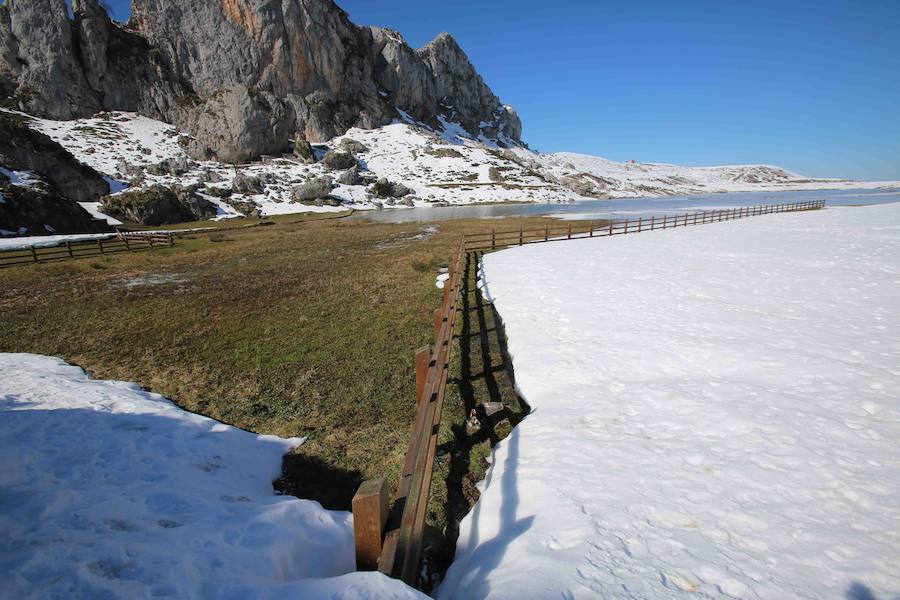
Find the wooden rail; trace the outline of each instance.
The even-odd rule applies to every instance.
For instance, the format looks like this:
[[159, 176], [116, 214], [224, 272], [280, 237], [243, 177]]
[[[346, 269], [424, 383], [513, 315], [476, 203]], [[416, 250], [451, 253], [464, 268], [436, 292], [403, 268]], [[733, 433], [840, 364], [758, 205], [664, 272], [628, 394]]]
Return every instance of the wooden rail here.
[[431, 349], [420, 349], [416, 357], [417, 412], [409, 447], [406, 454], [393, 505], [389, 518], [383, 518], [387, 513], [387, 500], [381, 491], [386, 488], [384, 480], [367, 481], [362, 484], [353, 502], [358, 568], [376, 569], [416, 587], [418, 583], [423, 535], [438, 439], [439, 427], [445, 397], [455, 324], [464, 270], [463, 261], [465, 255], [462, 239], [448, 270], [449, 277], [444, 286], [442, 307], [435, 312], [435, 343]]
[[493, 230], [489, 233], [479, 234], [468, 234], [464, 236], [465, 251], [489, 250], [525, 244], [591, 237], [604, 237], [717, 222], [769, 214], [820, 209], [825, 205], [824, 200], [797, 203], [743, 207], [710, 211], [699, 211], [666, 216], [622, 220], [599, 224], [592, 221], [587, 225], [576, 226], [570, 225], [547, 226], [539, 229], [525, 229], [501, 231]]
[[46, 247], [29, 247], [14, 249], [0, 249], [0, 268], [21, 265], [91, 257], [101, 255], [123, 252], [131, 252], [173, 246], [174, 242], [172, 233], [144, 232], [119, 232], [115, 237], [104, 239], [100, 238], [73, 242], [63, 242], [58, 245]]
[[356, 545], [357, 568], [361, 570], [378, 570], [415, 587], [419, 585], [424, 526], [430, 491], [440, 423], [448, 377], [456, 317], [461, 295], [464, 257], [471, 251], [493, 249], [539, 242], [626, 234], [721, 221], [766, 214], [818, 209], [824, 207], [824, 200], [791, 204], [738, 208], [606, 223], [601, 227], [591, 223], [587, 228], [557, 227], [463, 235], [449, 269], [449, 278], [445, 283], [441, 308], [435, 311], [435, 342], [433, 348], [421, 348], [416, 355], [416, 391], [417, 413], [393, 505], [389, 505], [386, 479], [364, 481], [353, 500], [354, 530]]

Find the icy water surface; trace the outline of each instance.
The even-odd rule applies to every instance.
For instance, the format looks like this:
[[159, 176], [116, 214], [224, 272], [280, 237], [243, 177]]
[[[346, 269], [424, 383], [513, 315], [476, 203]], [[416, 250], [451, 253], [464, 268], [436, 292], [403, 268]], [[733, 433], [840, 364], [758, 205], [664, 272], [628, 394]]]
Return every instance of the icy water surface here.
[[526, 204], [472, 205], [434, 208], [417, 208], [359, 212], [352, 218], [389, 223], [400, 223], [471, 218], [498, 218], [520, 216], [552, 215], [562, 219], [613, 219], [659, 215], [699, 210], [797, 202], [825, 199], [830, 206], [864, 205], [900, 202], [900, 189], [875, 189], [871, 190], [823, 190], [775, 192], [719, 193], [654, 198], [599, 200], [593, 200], [568, 204], [545, 203]]

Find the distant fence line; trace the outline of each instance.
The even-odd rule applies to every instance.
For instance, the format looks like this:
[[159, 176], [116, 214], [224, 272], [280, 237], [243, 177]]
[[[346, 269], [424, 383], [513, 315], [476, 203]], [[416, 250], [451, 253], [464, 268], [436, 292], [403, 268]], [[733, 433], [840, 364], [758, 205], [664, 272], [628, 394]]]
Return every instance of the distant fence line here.
[[0, 249], [0, 268], [11, 267], [19, 265], [85, 258], [114, 253], [150, 250], [174, 245], [173, 235], [169, 232], [118, 232], [114, 238], [62, 242], [58, 245], [45, 247], [29, 247], [13, 249]]
[[393, 504], [390, 503], [386, 479], [368, 480], [361, 485], [352, 502], [357, 565], [358, 570], [378, 570], [415, 587], [420, 585], [424, 527], [431, 486], [439, 429], [448, 377], [456, 317], [461, 296], [464, 257], [471, 251], [491, 250], [533, 243], [628, 234], [730, 220], [769, 214], [823, 209], [825, 201], [806, 202], [705, 211], [670, 216], [630, 219], [576, 227], [568, 226], [463, 235], [449, 268], [449, 278], [445, 283], [442, 306], [434, 314], [435, 341], [433, 347], [419, 349], [415, 356], [417, 414]]
[[588, 225], [550, 226], [538, 229], [526, 229], [499, 231], [493, 230], [489, 233], [479, 234], [468, 234], [463, 236], [466, 251], [489, 250], [533, 243], [595, 237], [604, 237], [670, 228], [690, 226], [770, 214], [821, 209], [826, 205], [824, 200], [787, 204], [741, 207], [708, 211], [703, 211], [658, 217], [618, 220], [600, 224], [593, 221]]

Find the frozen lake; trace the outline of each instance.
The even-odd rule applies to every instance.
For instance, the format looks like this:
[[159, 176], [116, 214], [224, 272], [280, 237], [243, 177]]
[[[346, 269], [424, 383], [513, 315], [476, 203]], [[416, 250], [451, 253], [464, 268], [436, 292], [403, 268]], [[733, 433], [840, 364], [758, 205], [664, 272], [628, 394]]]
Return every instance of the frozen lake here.
[[668, 214], [681, 211], [710, 210], [717, 208], [800, 202], [807, 200], [826, 199], [828, 206], [846, 206], [880, 204], [900, 201], [900, 189], [821, 190], [777, 192], [722, 193], [635, 199], [594, 200], [572, 203], [562, 203], [471, 205], [433, 208], [417, 208], [359, 212], [352, 218], [389, 223], [402, 223], [474, 218], [496, 218], [524, 216], [552, 215], [564, 219], [611, 219]]

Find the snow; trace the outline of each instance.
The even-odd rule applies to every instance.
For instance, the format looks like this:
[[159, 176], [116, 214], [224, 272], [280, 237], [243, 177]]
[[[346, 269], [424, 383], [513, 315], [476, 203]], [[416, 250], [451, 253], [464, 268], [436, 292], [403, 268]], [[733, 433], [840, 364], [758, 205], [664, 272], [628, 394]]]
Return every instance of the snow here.
[[7, 598], [261, 598], [413, 598], [422, 596], [399, 582], [375, 573], [355, 573], [351, 514], [324, 510], [318, 503], [274, 494], [271, 481], [279, 474], [282, 455], [303, 441], [252, 434], [182, 410], [162, 397], [142, 390], [134, 383], [90, 380], [82, 370], [54, 358], [23, 354], [0, 354], [0, 447], [5, 458], [0, 473], [0, 528], [4, 533], [0, 542], [0, 596]]
[[757, 191], [775, 191], [845, 189], [871, 189], [900, 187], [899, 182], [861, 182], [837, 179], [812, 179], [771, 165], [750, 165], [703, 167], [687, 167], [660, 163], [618, 162], [595, 156], [563, 152], [548, 154], [536, 153], [520, 147], [513, 151], [548, 177], [576, 176], [593, 184], [598, 191], [614, 198], [660, 197], [676, 195]]
[[116, 219], [105, 214], [100, 211], [101, 202], [79, 202], [78, 204], [94, 217], [94, 218], [104, 220], [110, 225], [114, 226], [123, 224], [122, 221]]
[[65, 121], [58, 121], [46, 119], [34, 119], [28, 122], [30, 127], [43, 133], [64, 147], [81, 162], [110, 177], [116, 177], [118, 161], [123, 160], [136, 165], [148, 165], [184, 155], [178, 143], [179, 132], [172, 126], [150, 118], [131, 113], [111, 112], [89, 118]]
[[41, 179], [34, 173], [30, 171], [25, 171], [11, 170], [0, 166], [0, 172], [8, 178], [9, 178], [11, 184], [22, 187], [31, 187], [35, 185], [43, 183]]
[[462, 524], [456, 559], [439, 591], [438, 598], [894, 598], [900, 591], [900, 396], [900, 203], [767, 216], [682, 229], [527, 246], [487, 255], [482, 262], [485, 290], [504, 320], [519, 390], [534, 410], [495, 450], [480, 499]]
[[[0, 236], [0, 250], [26, 249], [33, 247], [51, 247], [63, 244], [66, 242], [73, 242], [86, 241], [100, 239], [110, 239], [116, 234], [104, 233], [98, 234], [78, 234], [56, 235], [42, 235], [8, 238], [4, 239]], [[4, 236], [11, 235], [21, 235], [27, 232], [26, 228], [22, 228], [17, 232], [0, 230], [0, 235]]]

